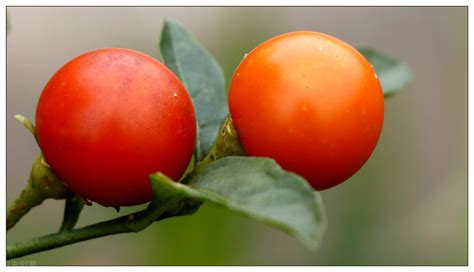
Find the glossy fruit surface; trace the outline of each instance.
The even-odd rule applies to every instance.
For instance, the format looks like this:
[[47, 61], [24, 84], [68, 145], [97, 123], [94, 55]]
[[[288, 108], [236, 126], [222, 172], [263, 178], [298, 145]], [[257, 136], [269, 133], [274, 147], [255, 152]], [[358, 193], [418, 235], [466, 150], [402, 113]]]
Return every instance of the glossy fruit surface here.
[[125, 49], [101, 49], [78, 56], [58, 70], [45, 86], [38, 103], [36, 115], [36, 122], [38, 141], [47, 162], [53, 170], [71, 189], [82, 197], [107, 206], [119, 206], [140, 204], [151, 200], [152, 195], [148, 175], [160, 171], [177, 181], [180, 178], [191, 159], [196, 140], [196, 123], [195, 114], [191, 99], [181, 82], [171, 71], [158, 61], [142, 53]]
[[306, 178], [315, 189], [322, 190], [337, 185], [350, 177], [366, 162], [376, 146], [381, 132], [384, 115], [384, 99], [380, 83], [370, 64], [358, 51], [343, 41], [325, 34], [314, 32], [292, 32], [275, 37], [259, 45], [243, 59], [232, 77], [229, 95], [229, 109], [244, 149], [249, 156], [260, 156], [273, 158], [285, 169], [299, 174]]

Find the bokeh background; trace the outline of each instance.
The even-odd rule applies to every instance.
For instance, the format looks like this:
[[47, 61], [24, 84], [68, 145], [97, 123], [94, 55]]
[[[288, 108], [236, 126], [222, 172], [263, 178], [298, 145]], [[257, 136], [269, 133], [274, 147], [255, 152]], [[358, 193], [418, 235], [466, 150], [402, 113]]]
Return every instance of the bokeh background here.
[[[162, 20], [167, 16], [182, 22], [215, 57], [222, 66], [228, 80], [244, 54], [266, 39], [288, 31], [310, 30], [328, 33], [355, 45], [371, 45], [402, 60], [412, 68], [416, 80], [407, 89], [386, 101], [385, 120], [382, 136], [374, 154], [362, 169], [346, 183], [322, 193], [329, 221], [328, 229], [319, 250], [315, 252], [308, 251], [300, 243], [281, 232], [206, 203], [196, 215], [162, 221], [137, 234], [114, 235], [28, 256], [17, 260], [39, 265], [449, 265], [467, 265], [467, 8], [459, 7], [181, 7], [114, 8], [86, 7], [67, 8], [45, 7], [38, 8], [14, 7], [7, 9], [10, 27], [7, 40], [7, 204], [11, 203], [25, 185], [33, 159], [39, 150], [30, 134], [12, 117], [18, 112], [34, 120], [37, 100], [44, 85], [56, 70], [73, 57], [90, 50], [106, 47], [127, 47], [158, 57], [157, 46]], [[7, 236], [8, 243], [57, 231], [62, 217], [63, 201], [49, 200], [30, 212]], [[94, 205], [85, 208], [77, 225], [81, 226], [118, 216], [114, 209]], [[121, 215], [144, 207], [122, 208]]]

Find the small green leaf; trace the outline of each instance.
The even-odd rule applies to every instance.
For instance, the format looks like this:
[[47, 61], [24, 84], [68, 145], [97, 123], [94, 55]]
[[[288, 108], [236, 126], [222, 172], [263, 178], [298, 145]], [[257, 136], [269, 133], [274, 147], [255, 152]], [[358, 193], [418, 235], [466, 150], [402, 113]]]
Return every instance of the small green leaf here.
[[[190, 186], [179, 183], [164, 184], [167, 188], [172, 187], [181, 194], [185, 194], [190, 197], [217, 204], [248, 217], [275, 227], [299, 239], [310, 249], [316, 249], [326, 225], [326, 218], [319, 193], [314, 191], [303, 178], [283, 170], [271, 159], [248, 157], [225, 157], [210, 164], [193, 175], [188, 176]], [[156, 182], [160, 176], [151, 175], [151, 180]], [[158, 190], [163, 184], [156, 184]]]
[[373, 66], [380, 81], [385, 97], [391, 96], [401, 89], [409, 84], [412, 80], [412, 73], [409, 67], [390, 56], [376, 50], [372, 48], [365, 47], [361, 47], [357, 49]]
[[160, 51], [165, 63], [181, 80], [190, 94], [194, 104], [197, 116], [198, 130], [198, 135], [195, 153], [199, 162], [205, 156], [211, 147], [219, 129], [220, 125], [227, 115], [227, 108], [224, 75], [222, 69], [215, 60], [196, 40], [186, 29], [175, 21], [165, 20], [161, 34], [160, 44]]

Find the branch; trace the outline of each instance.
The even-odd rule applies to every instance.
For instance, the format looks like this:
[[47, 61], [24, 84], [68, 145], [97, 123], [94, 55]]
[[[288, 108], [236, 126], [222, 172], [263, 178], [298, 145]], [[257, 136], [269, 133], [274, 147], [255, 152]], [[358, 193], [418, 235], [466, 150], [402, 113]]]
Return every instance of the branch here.
[[65, 230], [58, 233], [49, 235], [23, 242], [16, 243], [11, 245], [7, 245], [7, 260], [47, 250], [52, 249], [79, 242], [88, 240], [99, 237], [120, 233], [137, 232], [143, 230], [152, 223], [166, 210], [167, 206], [155, 207], [152, 202], [145, 211], [132, 214], [108, 221], [102, 222], [74, 230]]
[[80, 228], [71, 230], [64, 230], [57, 233], [48, 235], [23, 242], [7, 245], [7, 260], [59, 247], [104, 236], [121, 233], [138, 232], [144, 229], [154, 222], [175, 216], [186, 215], [194, 213], [202, 203], [202, 201], [190, 198], [185, 194], [175, 189], [175, 187], [165, 185], [175, 183], [164, 175], [160, 175], [154, 174], [159, 177], [159, 184], [151, 183], [153, 194], [153, 200], [145, 210], [117, 218], [112, 220], [106, 221]]

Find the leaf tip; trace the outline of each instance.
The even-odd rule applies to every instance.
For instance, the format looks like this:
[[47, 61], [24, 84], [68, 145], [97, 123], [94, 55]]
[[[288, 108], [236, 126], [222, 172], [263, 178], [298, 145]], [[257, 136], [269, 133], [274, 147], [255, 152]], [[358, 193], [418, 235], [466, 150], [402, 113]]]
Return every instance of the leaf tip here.
[[163, 20], [162, 27], [162, 32], [166, 30], [167, 30], [173, 26], [178, 26], [182, 28], [184, 28], [179, 22], [171, 18], [167, 17], [166, 16]]
[[20, 122], [24, 127], [28, 129], [33, 136], [34, 137], [36, 138], [36, 129], [34, 125], [24, 116], [20, 114], [16, 114], [15, 116], [14, 114], [14, 118]]
[[16, 119], [21, 122], [22, 122], [22, 120], [26, 119], [23, 115], [19, 114], [15, 114], [17, 115], [14, 115], [15, 119]]

